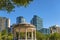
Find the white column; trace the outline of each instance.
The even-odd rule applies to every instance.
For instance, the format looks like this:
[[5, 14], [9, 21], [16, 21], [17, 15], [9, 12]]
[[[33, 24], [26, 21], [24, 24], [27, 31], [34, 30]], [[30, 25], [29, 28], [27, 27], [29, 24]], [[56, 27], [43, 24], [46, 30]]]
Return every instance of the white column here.
[[17, 40], [20, 40], [20, 27], [19, 30], [19, 39]]
[[27, 40], [27, 28], [26, 31], [26, 35], [25, 33], [26, 38], [25, 39]]
[[33, 40], [33, 28], [32, 30], [32, 40]]
[[35, 40], [36, 40], [36, 29], [35, 31]]
[[16, 39], [16, 32], [14, 30], [14, 40]]

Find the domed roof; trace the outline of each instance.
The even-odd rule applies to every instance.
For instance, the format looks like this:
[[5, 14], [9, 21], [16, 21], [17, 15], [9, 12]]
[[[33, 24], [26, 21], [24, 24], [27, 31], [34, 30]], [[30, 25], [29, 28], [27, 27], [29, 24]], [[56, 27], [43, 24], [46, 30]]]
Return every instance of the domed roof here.
[[59, 25], [54, 25], [54, 27], [60, 27]]
[[16, 27], [20, 27], [23, 28], [21, 27], [29, 28], [27, 27], [35, 28], [35, 26], [31, 24], [25, 23], [19, 23], [21, 24], [16, 24], [15, 23], [14, 28]]

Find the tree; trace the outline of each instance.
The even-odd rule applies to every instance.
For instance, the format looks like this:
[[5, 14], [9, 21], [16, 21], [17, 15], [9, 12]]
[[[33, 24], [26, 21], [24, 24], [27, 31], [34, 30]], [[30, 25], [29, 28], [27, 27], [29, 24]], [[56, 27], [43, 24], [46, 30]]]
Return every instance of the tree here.
[[0, 40], [2, 40], [2, 36], [0, 31]]
[[32, 1], [34, 0], [0, 0], [0, 10], [7, 10], [5, 11], [10, 12], [17, 6], [26, 6]]
[[8, 31], [6, 30], [2, 30], [4, 31], [0, 32], [0, 40], [13, 40], [13, 34], [12, 33], [8, 33]]
[[45, 34], [45, 40], [49, 40], [50, 34]]
[[12, 33], [8, 33], [8, 35], [7, 40], [13, 40], [13, 34]]
[[37, 39], [38, 40], [45, 40], [45, 35], [37, 31], [36, 35]]
[[50, 35], [50, 40], [60, 40], [60, 34], [59, 33], [55, 33]]
[[7, 37], [8, 35], [6, 30], [4, 30], [1, 32], [2, 40], [7, 40]]

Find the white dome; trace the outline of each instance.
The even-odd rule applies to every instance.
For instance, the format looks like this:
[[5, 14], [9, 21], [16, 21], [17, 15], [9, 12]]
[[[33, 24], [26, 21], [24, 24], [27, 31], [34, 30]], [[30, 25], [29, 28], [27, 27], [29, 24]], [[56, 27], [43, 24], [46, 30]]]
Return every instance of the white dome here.
[[60, 25], [54, 25], [58, 27]]

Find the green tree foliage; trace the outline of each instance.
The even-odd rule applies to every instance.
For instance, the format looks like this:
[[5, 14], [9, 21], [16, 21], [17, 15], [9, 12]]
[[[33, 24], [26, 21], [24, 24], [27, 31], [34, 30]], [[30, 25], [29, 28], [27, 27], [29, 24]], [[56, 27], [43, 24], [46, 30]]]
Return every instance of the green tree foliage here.
[[45, 40], [49, 40], [50, 34], [45, 34]]
[[37, 39], [38, 40], [60, 40], [60, 33], [56, 33], [50, 34], [43, 34], [37, 31], [37, 37], [36, 35]]
[[58, 33], [53, 33], [55, 34], [51, 34], [49, 39], [52, 40], [60, 40], [60, 34]]
[[2, 40], [7, 40], [7, 37], [8, 35], [6, 30], [4, 30], [1, 32]]
[[15, 3], [14, 4], [21, 6], [25, 6], [27, 5], [32, 1], [34, 0], [32, 0], [11, 0]]
[[1, 36], [2, 33], [0, 31], [0, 40], [2, 40], [2, 34]]
[[37, 39], [38, 40], [45, 40], [45, 35], [37, 31], [36, 35]]
[[2, 30], [4, 31], [0, 32], [0, 40], [13, 40], [13, 34], [12, 33], [8, 33], [6, 30]]
[[26, 33], [22, 32], [20, 33], [20, 37], [24, 39], [25, 38], [25, 34]]
[[[50, 34], [46, 35], [48, 34], [43, 34], [37, 31], [36, 34], [36, 36], [37, 40], [60, 40], [60, 33], [56, 33]], [[4, 31], [0, 32], [0, 40], [13, 40], [13, 34], [12, 33], [8, 33], [6, 30], [2, 30]], [[20, 33], [20, 37], [24, 38], [25, 36], [24, 37], [25, 33]]]
[[8, 35], [7, 40], [13, 40], [13, 34], [12, 33], [8, 33]]
[[16, 6], [26, 6], [33, 0], [0, 0], [0, 10], [6, 10], [7, 12], [11, 12], [15, 7]]

